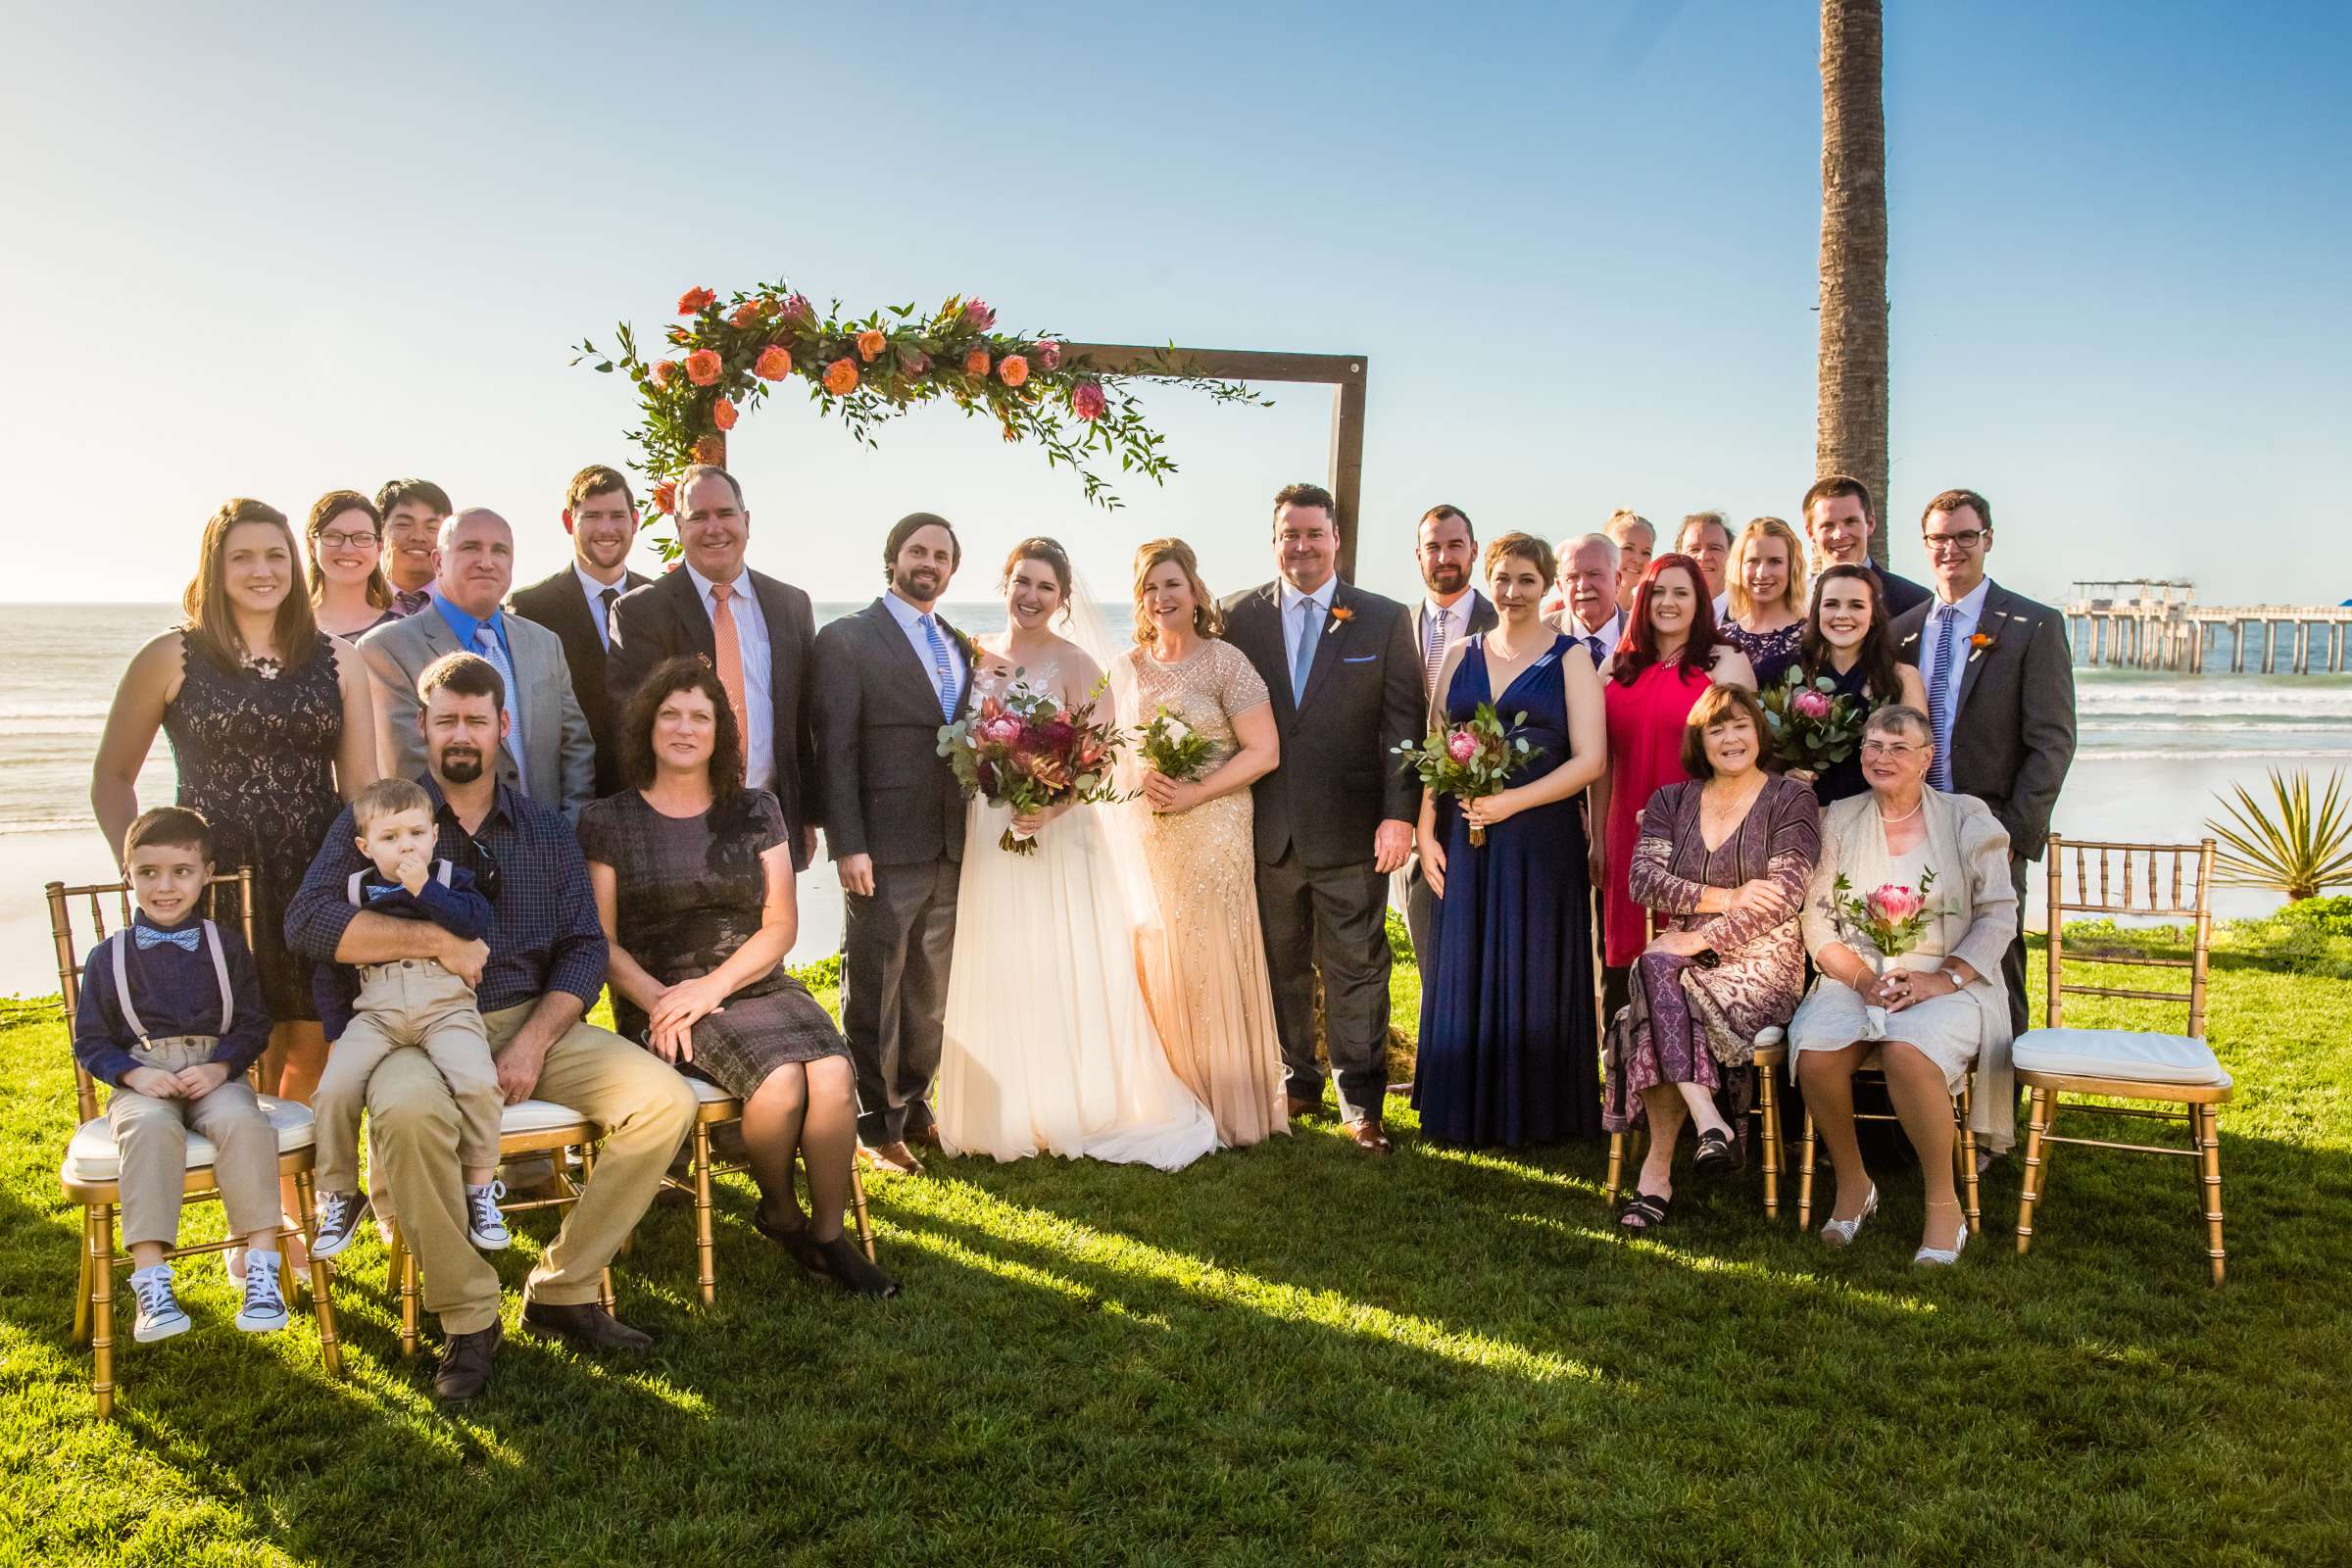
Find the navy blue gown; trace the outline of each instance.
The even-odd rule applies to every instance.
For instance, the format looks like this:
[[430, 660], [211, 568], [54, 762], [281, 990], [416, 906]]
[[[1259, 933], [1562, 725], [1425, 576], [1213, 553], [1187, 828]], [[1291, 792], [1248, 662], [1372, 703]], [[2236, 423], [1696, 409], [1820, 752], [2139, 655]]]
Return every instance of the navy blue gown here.
[[[1587, 848], [1578, 796], [1520, 812], [1489, 830], [1484, 847], [1472, 849], [1467, 819], [1451, 798], [1440, 799], [1436, 823], [1446, 850], [1445, 893], [1435, 908], [1434, 966], [1425, 974], [1413, 1101], [1425, 1137], [1454, 1145], [1505, 1147], [1598, 1135], [1601, 1121]], [[1561, 660], [1577, 646], [1563, 635], [1546, 655], [1517, 676], [1494, 706], [1507, 725], [1524, 710], [1526, 723], [1512, 731], [1543, 750], [1511, 779], [1514, 786], [1545, 776], [1569, 758], [1567, 699]], [[1448, 723], [1468, 720], [1490, 692], [1483, 639], [1471, 639], [1453, 673], [1444, 705]]]

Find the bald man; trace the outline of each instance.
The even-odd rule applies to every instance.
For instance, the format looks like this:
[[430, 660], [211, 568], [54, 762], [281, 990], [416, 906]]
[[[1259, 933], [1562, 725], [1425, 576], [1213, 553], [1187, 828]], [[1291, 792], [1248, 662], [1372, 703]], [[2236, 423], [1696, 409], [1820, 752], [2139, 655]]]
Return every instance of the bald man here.
[[541, 805], [573, 818], [594, 796], [595, 743], [572, 687], [561, 641], [555, 632], [500, 608], [514, 577], [513, 532], [506, 519], [485, 508], [466, 508], [447, 517], [440, 530], [438, 564], [426, 607], [416, 614], [376, 627], [359, 645], [373, 690], [379, 768], [386, 774], [416, 780], [426, 771], [416, 683], [425, 667], [444, 655], [462, 650], [484, 657], [499, 672], [505, 687], [500, 704], [509, 718], [509, 736], [499, 758], [498, 778]]

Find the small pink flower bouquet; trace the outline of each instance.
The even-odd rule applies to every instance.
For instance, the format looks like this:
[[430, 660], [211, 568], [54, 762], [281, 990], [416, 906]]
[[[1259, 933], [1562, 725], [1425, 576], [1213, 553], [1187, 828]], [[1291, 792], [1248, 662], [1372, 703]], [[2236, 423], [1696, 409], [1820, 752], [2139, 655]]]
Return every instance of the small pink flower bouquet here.
[[1759, 696], [1770, 733], [1766, 740], [1786, 769], [1809, 782], [1830, 768], [1853, 756], [1871, 707], [1857, 698], [1838, 694], [1828, 675], [1807, 682], [1800, 667], [1792, 666], [1780, 684], [1766, 688]]
[[[1511, 732], [1524, 726], [1527, 715], [1523, 710], [1506, 726], [1492, 703], [1481, 703], [1467, 722], [1431, 731], [1421, 743], [1405, 742], [1395, 748], [1406, 766], [1416, 772], [1426, 788], [1465, 803], [1502, 792], [1511, 773], [1544, 750]], [[1486, 834], [1475, 823], [1469, 832], [1472, 846], [1484, 846]]]
[[[1064, 710], [1049, 696], [1018, 691], [984, 698], [974, 713], [939, 730], [937, 753], [949, 759], [965, 798], [979, 795], [1017, 813], [1042, 809], [1069, 799], [1090, 803], [1122, 800], [1113, 782], [1113, 765], [1127, 736], [1114, 725], [1095, 721], [1092, 701]], [[999, 839], [1000, 850], [1022, 855], [1036, 854], [1035, 840], [1007, 827]]]
[[1934, 869], [1928, 869], [1916, 889], [1902, 884], [1886, 884], [1857, 897], [1850, 882], [1841, 872], [1833, 884], [1837, 911], [1843, 923], [1872, 944], [1881, 957], [1889, 961], [1913, 951], [1924, 933], [1930, 915], [1928, 896], [1936, 880]]

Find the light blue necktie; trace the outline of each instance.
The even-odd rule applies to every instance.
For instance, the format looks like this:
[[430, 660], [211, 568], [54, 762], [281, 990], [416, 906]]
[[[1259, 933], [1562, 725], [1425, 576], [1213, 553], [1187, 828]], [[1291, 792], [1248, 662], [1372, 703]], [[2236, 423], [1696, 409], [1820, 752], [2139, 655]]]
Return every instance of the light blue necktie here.
[[508, 720], [509, 730], [506, 747], [519, 767], [523, 754], [523, 737], [517, 700], [515, 674], [504, 647], [491, 623], [485, 620], [477, 625], [475, 641], [480, 654], [499, 671], [504, 689], [504, 711]]
[[936, 685], [944, 718], [951, 722], [955, 720], [956, 703], [954, 670], [947, 644], [933, 615], [927, 613], [919, 616], [919, 623], [924, 631], [933, 659]]
[[136, 949], [144, 951], [161, 946], [172, 946], [191, 954], [197, 953], [201, 937], [201, 927], [192, 926], [179, 930], [168, 932], [141, 925], [133, 927]]
[[1941, 605], [1936, 611], [1936, 630], [1931, 650], [1928, 681], [1931, 724], [1934, 732], [1935, 753], [1929, 773], [1929, 782], [1937, 790], [1949, 792], [1952, 787], [1949, 738], [1951, 722], [1951, 705], [1947, 693], [1947, 675], [1951, 653], [1951, 636], [1957, 613], [1957, 606]]
[[1317, 624], [1317, 605], [1311, 598], [1299, 601], [1299, 633], [1293, 663], [1294, 706], [1301, 703], [1314, 658]]

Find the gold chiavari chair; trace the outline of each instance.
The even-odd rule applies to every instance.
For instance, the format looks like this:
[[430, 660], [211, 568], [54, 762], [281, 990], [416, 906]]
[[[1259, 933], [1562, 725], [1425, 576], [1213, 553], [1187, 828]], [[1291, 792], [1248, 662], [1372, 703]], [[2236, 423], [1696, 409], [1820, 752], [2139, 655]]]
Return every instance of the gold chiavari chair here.
[[[1756, 1075], [1755, 1094], [1747, 1114], [1757, 1119], [1763, 1179], [1763, 1207], [1768, 1218], [1778, 1220], [1785, 1147], [1776, 1073], [1787, 1061], [1784, 1028], [1768, 1026], [1754, 1036], [1751, 1066]], [[1613, 1209], [1623, 1187], [1623, 1178], [1628, 1158], [1639, 1154], [1638, 1138], [1646, 1138], [1646, 1128], [1634, 1133], [1614, 1132], [1610, 1137], [1603, 1196], [1605, 1205]], [[1645, 911], [1647, 937], [1655, 938], [1656, 929], [1655, 911]], [[1604, 1032], [1609, 1020], [1601, 1020]]]
[[[2212, 1281], [2218, 1286], [2225, 1278], [2218, 1106], [2231, 1099], [2232, 1083], [2205, 1039], [2211, 924], [2210, 892], [2217, 847], [2210, 837], [2193, 846], [2063, 840], [2052, 834], [2047, 846], [2048, 910], [2046, 1027], [2030, 1031], [2014, 1044], [2015, 1076], [2031, 1097], [2017, 1237], [2021, 1255], [2032, 1246], [2035, 1206], [2044, 1199], [2053, 1146], [2066, 1144], [2190, 1158], [2196, 1162]], [[2192, 954], [2184, 958], [2070, 945], [2063, 931], [2066, 912], [2192, 924]], [[2188, 1149], [2058, 1136], [2053, 1130], [2063, 1095], [2137, 1102], [2133, 1104], [2067, 1103], [2068, 1112], [2179, 1123], [2187, 1129]], [[2069, 995], [2159, 1003], [2184, 1009], [2185, 1034], [2065, 1027], [2064, 999]], [[2185, 970], [2185, 991], [2071, 983], [2068, 964]], [[2071, 854], [2073, 897], [2067, 889]]]
[[[112, 1416], [115, 1400], [115, 1272], [130, 1260], [115, 1247], [120, 1160], [111, 1126], [102, 1111], [95, 1080], [75, 1063], [77, 1124], [60, 1171], [64, 1194], [84, 1210], [74, 1325], [74, 1339], [92, 1346], [92, 1390], [99, 1416]], [[83, 954], [109, 936], [106, 900], [116, 901], [119, 928], [130, 925], [132, 906], [126, 882], [72, 886], [53, 880], [44, 885], [68, 1036], [74, 1031]], [[281, 1238], [308, 1238], [313, 1226], [314, 1127], [307, 1105], [264, 1095], [259, 1102], [277, 1133], [279, 1175], [295, 1180], [302, 1214], [282, 1227]], [[327, 1281], [327, 1262], [313, 1256], [309, 1269], [313, 1309], [326, 1372], [340, 1377], [342, 1362]], [[189, 1130], [183, 1201], [218, 1200], [211, 1142]], [[207, 892], [207, 916], [217, 916], [223, 887], [235, 892], [241, 932], [250, 951], [253, 935], [251, 868], [214, 876]], [[229, 1250], [241, 1242], [233, 1236], [218, 1242], [174, 1245], [165, 1253], [170, 1260]], [[87, 943], [77, 940], [73, 917], [77, 902], [87, 910]], [[289, 1270], [283, 1284], [290, 1299], [297, 1294], [297, 1278]]]
[[[740, 1163], [715, 1164], [711, 1145], [711, 1129], [725, 1123], [739, 1123], [743, 1116], [743, 1102], [719, 1086], [690, 1075], [686, 1080], [697, 1096], [697, 1112], [690, 1137], [689, 1171], [685, 1179], [664, 1175], [665, 1187], [692, 1194], [698, 1253], [698, 1282], [702, 1302], [709, 1306], [714, 1299], [715, 1287], [712, 1179], [717, 1175], [739, 1172], [747, 1167]], [[865, 1188], [858, 1164], [852, 1162], [852, 1206], [858, 1238], [869, 1262], [876, 1259]]]

